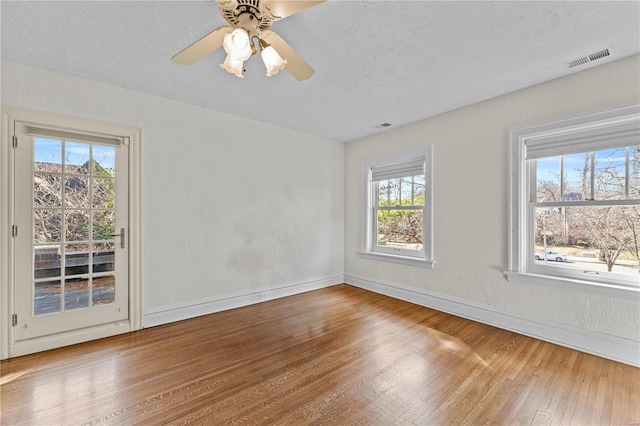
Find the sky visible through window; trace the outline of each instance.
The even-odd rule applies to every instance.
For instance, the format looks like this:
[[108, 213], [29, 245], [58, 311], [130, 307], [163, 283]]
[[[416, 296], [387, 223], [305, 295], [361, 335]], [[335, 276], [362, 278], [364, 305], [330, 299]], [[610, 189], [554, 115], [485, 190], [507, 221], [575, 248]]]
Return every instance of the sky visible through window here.
[[[564, 179], [565, 197], [569, 194], [573, 198], [567, 201], [589, 198], [590, 187], [584, 187], [585, 184], [590, 185], [591, 163], [591, 152], [563, 155], [564, 167]], [[608, 180], [604, 185], [600, 179], [600, 189], [609, 192], [615, 192], [615, 187], [624, 186], [625, 172], [625, 147], [596, 151], [594, 172], [595, 176], [606, 176]], [[547, 183], [560, 186], [561, 156], [539, 158], [536, 165], [538, 186]], [[631, 163], [630, 172], [636, 179], [640, 171], [637, 166], [633, 168], [633, 153], [630, 157]], [[587, 194], [582, 194], [586, 188]], [[558, 200], [543, 200], [547, 201], [560, 201]]]

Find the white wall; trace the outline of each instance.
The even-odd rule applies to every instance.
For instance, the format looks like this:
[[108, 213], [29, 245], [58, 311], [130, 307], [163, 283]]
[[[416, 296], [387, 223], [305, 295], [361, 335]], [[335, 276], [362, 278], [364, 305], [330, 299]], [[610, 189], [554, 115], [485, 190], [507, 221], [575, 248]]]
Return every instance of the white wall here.
[[[347, 144], [345, 156], [345, 281], [359, 281], [411, 290], [416, 294], [440, 295], [489, 310], [566, 325], [636, 341], [640, 340], [640, 305], [637, 300], [621, 300], [537, 286], [507, 282], [503, 276], [508, 261], [508, 133], [511, 128], [640, 103], [640, 57], [635, 56], [451, 112], [403, 127], [391, 130]], [[355, 253], [361, 246], [362, 225], [361, 166], [363, 160], [391, 152], [426, 145], [434, 145], [434, 237], [435, 269], [431, 270], [364, 258]]]
[[[142, 128], [143, 234], [143, 292], [144, 314], [235, 297], [242, 304], [258, 300], [239, 296], [269, 291], [291, 285], [310, 285], [342, 282], [343, 262], [343, 174], [344, 144], [334, 141], [103, 84], [7, 61], [2, 61], [2, 104], [103, 120]], [[225, 305], [211, 304], [212, 309]]]

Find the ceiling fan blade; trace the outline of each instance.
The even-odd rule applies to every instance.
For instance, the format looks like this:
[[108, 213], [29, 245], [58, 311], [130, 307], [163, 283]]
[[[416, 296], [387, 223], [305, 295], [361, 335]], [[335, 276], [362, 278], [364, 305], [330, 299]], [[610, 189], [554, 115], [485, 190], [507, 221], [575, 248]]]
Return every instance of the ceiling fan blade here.
[[279, 53], [281, 57], [287, 60], [286, 70], [291, 74], [299, 81], [305, 80], [311, 77], [315, 71], [296, 51], [277, 34], [271, 30], [264, 30], [261, 34], [263, 40], [272, 45], [275, 50]]
[[267, 0], [265, 5], [267, 13], [270, 13], [275, 20], [281, 19], [297, 13], [316, 5], [324, 2], [327, 0]]
[[219, 48], [222, 47], [225, 35], [233, 31], [235, 27], [229, 26], [223, 26], [213, 31], [181, 51], [172, 57], [172, 61], [178, 64], [188, 65], [192, 64], [208, 55]]

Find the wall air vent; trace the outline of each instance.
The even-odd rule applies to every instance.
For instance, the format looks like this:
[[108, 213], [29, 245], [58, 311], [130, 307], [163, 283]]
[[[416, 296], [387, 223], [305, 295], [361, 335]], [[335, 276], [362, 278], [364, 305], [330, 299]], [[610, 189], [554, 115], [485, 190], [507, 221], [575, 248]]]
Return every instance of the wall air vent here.
[[610, 56], [612, 52], [612, 49], [606, 48], [588, 55], [572, 60], [566, 63], [570, 69], [596, 60]]
[[605, 49], [598, 52], [594, 53], [590, 55], [589, 56], [590, 61], [593, 61], [598, 59], [603, 58], [610, 55], [609, 49]]

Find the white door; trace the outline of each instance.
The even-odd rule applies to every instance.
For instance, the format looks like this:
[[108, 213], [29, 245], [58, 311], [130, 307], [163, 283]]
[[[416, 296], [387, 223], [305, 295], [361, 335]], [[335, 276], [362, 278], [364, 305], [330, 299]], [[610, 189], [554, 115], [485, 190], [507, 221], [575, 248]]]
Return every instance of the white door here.
[[42, 128], [37, 125], [14, 122], [14, 133], [17, 138], [14, 166], [14, 278], [13, 289], [15, 309], [14, 324], [14, 343], [81, 330], [129, 319], [128, 244], [128, 181], [129, 147], [123, 138], [76, 133], [60, 129]]

